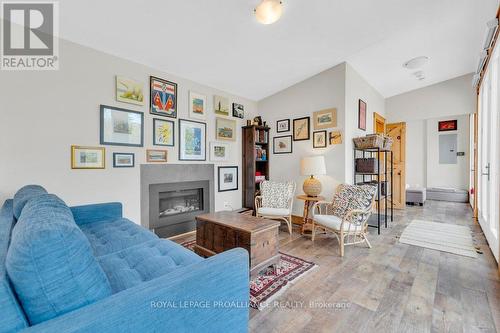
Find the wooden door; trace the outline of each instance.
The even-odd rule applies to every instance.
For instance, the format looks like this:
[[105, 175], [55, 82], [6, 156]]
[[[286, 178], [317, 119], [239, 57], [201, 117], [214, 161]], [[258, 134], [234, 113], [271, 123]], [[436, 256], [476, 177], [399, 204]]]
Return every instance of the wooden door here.
[[393, 165], [393, 189], [392, 198], [395, 209], [404, 209], [406, 202], [406, 192], [405, 169], [406, 131], [406, 123], [402, 122], [400, 123], [386, 124], [386, 134], [393, 139], [393, 144], [392, 149], [394, 162]]
[[384, 134], [386, 125], [385, 122], [385, 118], [378, 114], [379, 113], [374, 112], [373, 116], [374, 118], [373, 128], [373, 132], [376, 134]]

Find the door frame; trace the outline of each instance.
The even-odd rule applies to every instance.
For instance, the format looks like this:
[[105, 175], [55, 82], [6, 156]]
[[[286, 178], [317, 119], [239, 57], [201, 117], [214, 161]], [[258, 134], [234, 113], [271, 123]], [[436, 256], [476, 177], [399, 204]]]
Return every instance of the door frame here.
[[373, 133], [375, 134], [379, 133], [375, 130], [377, 129], [377, 124], [383, 124], [383, 127], [384, 129], [382, 133], [385, 133], [386, 131], [386, 119], [378, 113], [374, 112], [373, 115]]

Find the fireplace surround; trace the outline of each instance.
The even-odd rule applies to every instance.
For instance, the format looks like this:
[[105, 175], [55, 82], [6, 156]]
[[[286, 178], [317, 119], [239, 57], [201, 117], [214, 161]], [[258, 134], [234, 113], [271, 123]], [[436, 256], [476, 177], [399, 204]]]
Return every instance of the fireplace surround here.
[[166, 238], [178, 235], [195, 230], [196, 226], [195, 219], [197, 215], [214, 211], [214, 164], [176, 164], [154, 165], [143, 164], [141, 168], [141, 225], [155, 232], [158, 236]]

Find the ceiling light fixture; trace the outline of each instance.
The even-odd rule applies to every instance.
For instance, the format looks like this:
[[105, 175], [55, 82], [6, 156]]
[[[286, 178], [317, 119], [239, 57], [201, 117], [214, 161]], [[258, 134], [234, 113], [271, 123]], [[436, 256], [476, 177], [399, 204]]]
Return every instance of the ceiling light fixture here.
[[282, 1], [278, 0], [262, 0], [260, 4], [256, 7], [254, 11], [257, 21], [261, 23], [266, 25], [274, 23], [279, 20], [282, 14]]
[[415, 69], [419, 68], [423, 66], [427, 63], [430, 58], [426, 56], [421, 56], [411, 59], [403, 64], [403, 67], [407, 69]]

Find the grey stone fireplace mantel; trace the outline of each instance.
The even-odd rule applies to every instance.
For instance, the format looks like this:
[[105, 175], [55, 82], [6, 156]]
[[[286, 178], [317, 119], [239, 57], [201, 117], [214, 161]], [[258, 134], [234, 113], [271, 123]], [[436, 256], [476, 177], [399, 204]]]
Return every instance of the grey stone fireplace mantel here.
[[215, 168], [213, 164], [144, 164], [140, 165], [141, 211], [141, 225], [151, 230], [149, 213], [150, 205], [150, 186], [159, 184], [183, 182], [209, 181], [209, 206], [210, 212], [213, 212], [215, 207], [214, 200], [215, 191], [214, 182], [214, 178]]

